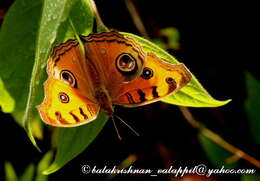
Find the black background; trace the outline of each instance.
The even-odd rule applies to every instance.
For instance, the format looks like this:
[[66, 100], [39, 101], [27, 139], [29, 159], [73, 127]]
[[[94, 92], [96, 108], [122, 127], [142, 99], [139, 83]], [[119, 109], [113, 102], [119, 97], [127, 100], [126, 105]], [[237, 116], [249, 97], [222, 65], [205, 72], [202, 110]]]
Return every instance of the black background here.
[[[230, 103], [222, 107], [216, 108], [190, 108], [196, 118], [229, 142], [255, 157], [259, 159], [259, 147], [253, 141], [249, 131], [248, 121], [244, 111], [244, 102], [246, 98], [246, 93], [244, 75], [245, 71], [249, 71], [259, 78], [257, 49], [257, 23], [257, 17], [256, 4], [250, 4], [250, 2], [212, 1], [207, 2], [201, 1], [192, 2], [188, 1], [153, 1], [138, 0], [134, 1], [149, 34], [153, 38], [157, 38], [159, 29], [171, 26], [178, 28], [181, 36], [181, 49], [177, 51], [168, 50], [179, 60], [184, 63], [196, 76], [202, 84], [214, 98], [221, 100], [232, 99]], [[116, 113], [126, 121], [142, 135], [138, 138], [118, 121], [118, 126], [124, 140], [118, 140], [111, 119], [91, 145], [82, 153], [66, 165], [60, 170], [49, 177], [49, 181], [60, 180], [102, 180], [106, 177], [81, 174], [81, 165], [86, 164], [100, 167], [117, 165], [129, 155], [133, 153], [137, 154], [138, 158], [134, 165], [137, 168], [165, 168], [165, 163], [169, 162], [176, 166], [190, 166], [204, 163], [209, 167], [213, 167], [209, 162], [204, 152], [197, 141], [197, 131], [187, 123], [176, 106], [166, 104], [158, 102], [153, 104], [137, 108], [128, 108], [116, 107]], [[37, 152], [33, 147], [22, 128], [15, 123], [10, 115], [0, 113], [1, 123], [1, 149], [0, 180], [4, 180], [3, 161], [9, 160], [13, 165], [19, 175], [29, 163], [37, 163], [43, 154]], [[136, 34], [139, 33], [135, 27], [123, 0], [95, 0], [101, 16], [106, 25], [111, 28]], [[119, 177], [114, 180], [145, 180], [153, 178], [137, 177]], [[245, 161], [241, 161], [239, 167], [244, 168], [256, 168]], [[49, 150], [47, 137], [45, 142], [40, 142], [43, 151]], [[7, 0], [0, 2], [1, 8], [8, 8], [11, 2]], [[230, 180], [230, 176], [217, 176], [216, 180]], [[157, 177], [152, 179], [169, 180], [167, 177], [161, 178]], [[232, 179], [239, 180], [239, 176], [232, 176]], [[166, 150], [167, 154], [163, 154], [162, 150]]]

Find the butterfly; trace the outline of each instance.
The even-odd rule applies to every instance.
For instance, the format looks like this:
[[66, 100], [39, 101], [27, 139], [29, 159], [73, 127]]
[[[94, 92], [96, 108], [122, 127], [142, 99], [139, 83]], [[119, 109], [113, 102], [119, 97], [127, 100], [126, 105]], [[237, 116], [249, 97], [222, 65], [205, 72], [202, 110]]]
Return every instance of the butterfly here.
[[82, 53], [78, 40], [70, 40], [55, 47], [50, 57], [47, 62], [47, 68], [48, 78], [44, 84], [44, 88], [45, 96], [42, 104], [37, 107], [42, 120], [47, 124], [58, 127], [70, 127], [77, 126], [88, 123], [95, 120], [101, 109], [109, 116], [113, 115], [114, 111], [114, 105], [120, 105], [126, 107], [135, 107], [145, 105], [159, 100], [176, 92], [186, 85], [191, 80], [192, 75], [184, 64], [180, 64], [174, 65], [164, 61], [151, 52], [145, 52], [141, 46], [135, 40], [116, 31], [100, 33], [80, 37], [85, 49], [85, 53]]

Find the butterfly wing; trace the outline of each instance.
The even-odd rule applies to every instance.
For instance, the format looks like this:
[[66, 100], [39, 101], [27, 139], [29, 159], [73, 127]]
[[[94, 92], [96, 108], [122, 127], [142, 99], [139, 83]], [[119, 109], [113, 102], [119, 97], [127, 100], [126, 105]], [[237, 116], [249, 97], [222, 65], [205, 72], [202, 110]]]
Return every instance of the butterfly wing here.
[[63, 43], [58, 46], [54, 48], [52, 55], [48, 60], [47, 71], [49, 76], [62, 81], [66, 83], [80, 92], [86, 97], [92, 101], [96, 103], [95, 94], [94, 96], [95, 89], [92, 82], [90, 74], [90, 68], [88, 67], [86, 58], [80, 49], [78, 41], [74, 40], [68, 40], [67, 42]]
[[[90, 76], [92, 75], [92, 81], [98, 78], [100, 82], [97, 82], [107, 88], [109, 92], [117, 89], [119, 83], [124, 82], [129, 82], [139, 77], [142, 71], [145, 60], [145, 53], [139, 45], [132, 38], [126, 37], [116, 31], [107, 32], [98, 34], [93, 34], [86, 37], [82, 37], [84, 44], [86, 48], [86, 56], [89, 61], [89, 65], [93, 70]], [[93, 72], [98, 72], [96, 74]]]
[[76, 126], [87, 123], [95, 119], [99, 112], [100, 106], [94, 103], [83, 95], [77, 90], [69, 85], [63, 82], [52, 77], [51, 77], [44, 83], [45, 91], [45, 97], [43, 103], [37, 107], [38, 110], [42, 119], [45, 123], [53, 126], [62, 127], [71, 127]]
[[121, 89], [117, 96], [113, 101], [113, 103], [127, 107], [134, 107], [139, 106], [157, 101], [176, 92], [187, 84], [191, 79], [192, 75], [189, 71], [184, 64], [173, 65], [162, 60], [152, 53], [148, 53], [147, 57], [142, 74], [139, 78], [129, 83], [123, 83], [120, 85]]
[[53, 52], [51, 56], [47, 62], [47, 72], [49, 76], [48, 80], [44, 83], [45, 93], [45, 97], [43, 103], [37, 107], [39, 111], [41, 117], [44, 122], [53, 126], [62, 127], [68, 127], [77, 126], [82, 124], [87, 123], [95, 119], [99, 112], [100, 107], [95, 98], [94, 92], [94, 88], [90, 77], [88, 67], [85, 58], [80, 50], [78, 42], [74, 40], [70, 40], [54, 48]]
[[47, 123], [54, 126], [65, 127], [76, 126], [87, 123], [96, 118], [101, 106], [104, 109], [109, 113], [113, 113], [112, 104], [118, 104], [130, 107], [138, 106], [150, 103], [156, 101], [177, 91], [188, 83], [191, 79], [191, 74], [183, 64], [178, 65], [174, 65], [164, 62], [153, 54], [143, 52], [142, 48], [133, 39], [126, 37], [115, 31], [105, 33], [93, 34], [86, 37], [81, 37], [85, 47], [86, 53], [83, 55], [76, 40], [70, 40], [62, 44], [55, 48], [51, 57], [48, 61], [47, 71], [49, 76], [48, 80], [44, 83], [45, 91], [45, 97], [43, 103], [38, 107], [42, 120]]

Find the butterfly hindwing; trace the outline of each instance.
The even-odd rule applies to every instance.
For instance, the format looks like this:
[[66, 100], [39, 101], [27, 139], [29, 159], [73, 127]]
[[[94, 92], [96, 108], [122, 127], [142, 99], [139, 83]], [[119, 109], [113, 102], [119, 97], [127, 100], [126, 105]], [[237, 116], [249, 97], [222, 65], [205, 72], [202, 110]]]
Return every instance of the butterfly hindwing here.
[[146, 62], [145, 62], [143, 71], [140, 77], [132, 82], [125, 84], [121, 84], [121, 92], [115, 100], [113, 100], [114, 104], [117, 104], [128, 107], [132, 107], [139, 106], [151, 103], [159, 100], [176, 92], [184, 86], [190, 81], [192, 76], [186, 67], [182, 64], [174, 65], [169, 63], [162, 60], [152, 53], [148, 53]]
[[76, 90], [67, 84], [59, 80], [50, 77], [44, 84], [45, 90], [45, 97], [43, 103], [37, 107], [40, 113], [42, 120], [46, 123], [53, 126], [64, 127], [68, 127], [77, 126], [82, 124], [87, 123], [95, 119], [99, 112], [100, 106], [94, 103], [81, 94]]

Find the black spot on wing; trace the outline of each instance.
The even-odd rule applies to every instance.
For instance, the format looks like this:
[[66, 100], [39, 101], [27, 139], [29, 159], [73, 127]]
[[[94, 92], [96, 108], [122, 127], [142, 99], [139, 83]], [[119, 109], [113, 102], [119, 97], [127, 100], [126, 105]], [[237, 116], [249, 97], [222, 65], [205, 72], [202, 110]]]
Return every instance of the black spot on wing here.
[[153, 86], [152, 88], [152, 92], [153, 98], [159, 98], [160, 96], [158, 94], [157, 90], [157, 86]]
[[76, 115], [71, 112], [70, 113], [70, 114], [76, 122], [80, 122], [80, 120]]
[[62, 124], [69, 124], [64, 118], [63, 120], [61, 113], [58, 111], [56, 111], [55, 114], [57, 121], [58, 121]]
[[86, 115], [81, 107], [79, 107], [80, 113], [83, 117], [85, 121], [87, 118], [88, 120], [88, 116]]
[[139, 94], [140, 98], [140, 102], [144, 102], [148, 100], [145, 98], [145, 93], [140, 89], [138, 89], [137, 93]]
[[176, 82], [173, 78], [169, 77], [168, 78], [167, 76], [166, 81], [168, 85], [168, 93], [170, 93], [174, 91], [177, 87], [177, 83]]

